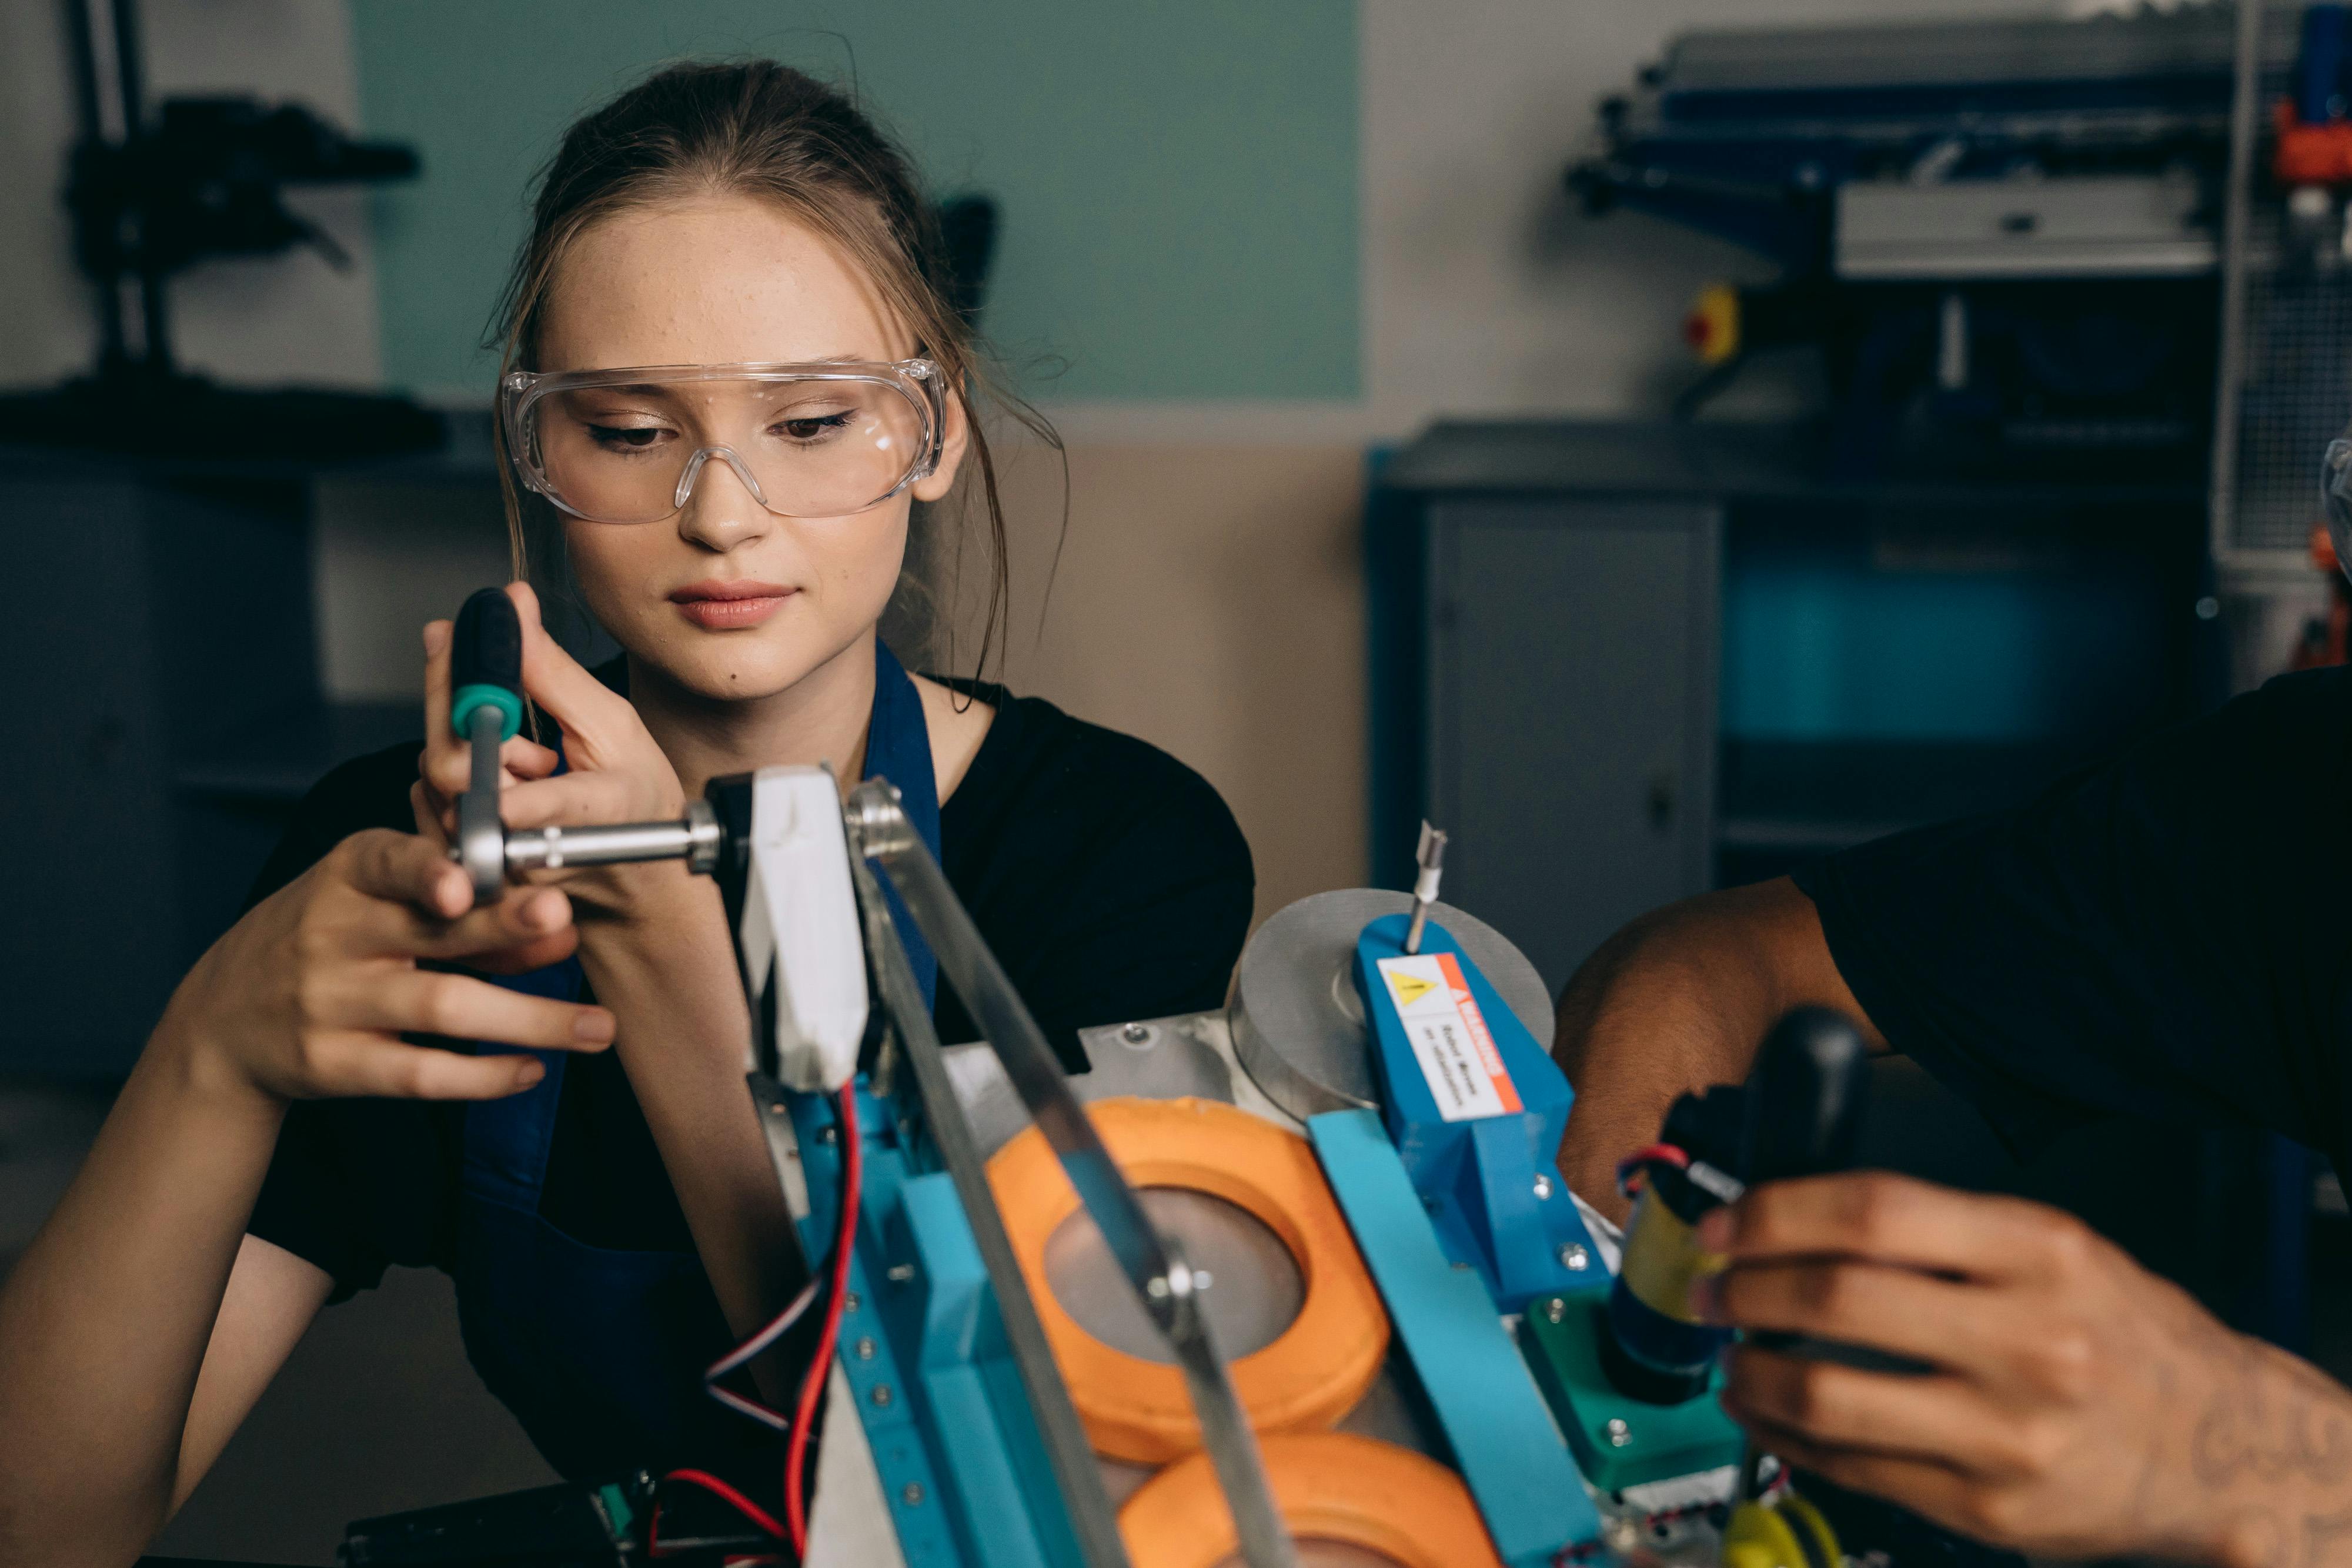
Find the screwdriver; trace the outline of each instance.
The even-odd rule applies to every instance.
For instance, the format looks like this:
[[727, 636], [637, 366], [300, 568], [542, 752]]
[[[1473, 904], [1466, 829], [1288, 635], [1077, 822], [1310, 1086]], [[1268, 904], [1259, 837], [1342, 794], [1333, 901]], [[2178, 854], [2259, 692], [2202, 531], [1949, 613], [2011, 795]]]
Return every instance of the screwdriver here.
[[457, 618], [451, 643], [451, 727], [470, 747], [469, 782], [457, 802], [456, 836], [448, 853], [469, 877], [477, 905], [498, 898], [509, 874], [537, 869], [683, 858], [690, 871], [707, 873], [717, 862], [722, 841], [719, 822], [707, 800], [691, 801], [680, 821], [564, 828], [557, 826], [509, 832], [500, 815], [501, 747], [520, 730], [523, 712], [520, 625], [513, 602], [501, 588], [485, 588], [468, 597]]

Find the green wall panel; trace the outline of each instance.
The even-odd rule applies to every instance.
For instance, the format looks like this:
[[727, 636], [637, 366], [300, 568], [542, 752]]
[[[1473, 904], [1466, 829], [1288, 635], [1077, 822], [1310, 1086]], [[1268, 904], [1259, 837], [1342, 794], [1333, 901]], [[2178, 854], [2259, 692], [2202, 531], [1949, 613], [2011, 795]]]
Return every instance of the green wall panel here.
[[1050, 399], [1346, 399], [1360, 392], [1356, 21], [1352, 0], [1003, 0], [860, 5], [709, 0], [351, 0], [364, 128], [419, 147], [424, 177], [378, 196], [376, 247], [386, 381], [420, 391], [488, 392], [492, 358], [477, 347], [522, 225], [524, 186], [570, 120], [665, 59], [766, 53], [837, 81], [855, 79], [862, 100], [910, 144], [936, 192], [984, 191], [999, 199], [1004, 227], [986, 325], [1032, 393]]

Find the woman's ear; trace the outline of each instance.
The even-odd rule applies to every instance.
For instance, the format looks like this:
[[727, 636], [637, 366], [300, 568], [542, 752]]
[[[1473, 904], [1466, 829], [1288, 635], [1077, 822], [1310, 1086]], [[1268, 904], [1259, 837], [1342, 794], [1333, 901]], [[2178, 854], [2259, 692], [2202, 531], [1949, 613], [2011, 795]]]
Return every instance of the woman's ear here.
[[945, 433], [939, 460], [932, 473], [917, 482], [912, 490], [915, 498], [929, 504], [946, 497], [953, 486], [970, 440], [970, 418], [961, 392], [955, 392], [944, 401]]

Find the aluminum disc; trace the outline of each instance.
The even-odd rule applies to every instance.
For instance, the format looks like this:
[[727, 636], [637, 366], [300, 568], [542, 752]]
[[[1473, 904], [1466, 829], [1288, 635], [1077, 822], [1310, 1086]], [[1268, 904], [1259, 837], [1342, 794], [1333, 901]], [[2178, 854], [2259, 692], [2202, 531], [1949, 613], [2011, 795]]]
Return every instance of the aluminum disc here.
[[[1412, 898], [1402, 891], [1355, 889], [1315, 894], [1278, 911], [1251, 939], [1242, 956], [1229, 1013], [1236, 1056], [1259, 1086], [1281, 1108], [1300, 1119], [1337, 1109], [1378, 1107], [1376, 1081], [1352, 969], [1357, 941], [1365, 925], [1381, 916], [1410, 912]], [[1432, 919], [1452, 935], [1538, 1042], [1548, 1045], [1553, 1030], [1552, 998], [1534, 967], [1506, 937], [1474, 916], [1440, 902], [1432, 908]]]

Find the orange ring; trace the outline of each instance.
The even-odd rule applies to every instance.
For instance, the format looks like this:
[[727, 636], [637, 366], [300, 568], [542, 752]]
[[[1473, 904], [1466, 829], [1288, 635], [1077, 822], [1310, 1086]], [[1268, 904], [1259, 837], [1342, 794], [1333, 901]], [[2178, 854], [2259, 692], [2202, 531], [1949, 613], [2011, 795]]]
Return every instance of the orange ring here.
[[[1337, 1542], [1381, 1553], [1406, 1568], [1502, 1568], [1465, 1484], [1451, 1469], [1409, 1449], [1349, 1433], [1277, 1434], [1261, 1444], [1265, 1470], [1289, 1531], [1297, 1539]], [[1118, 1523], [1132, 1568], [1213, 1568], [1238, 1550], [1237, 1535], [1208, 1457], [1202, 1452], [1166, 1469], [1139, 1488], [1118, 1512]]]
[[[1117, 1163], [1134, 1185], [1198, 1190], [1235, 1204], [1270, 1228], [1299, 1265], [1305, 1293], [1297, 1316], [1275, 1342], [1233, 1363], [1234, 1383], [1254, 1426], [1262, 1431], [1328, 1427], [1353, 1407], [1377, 1375], [1386, 1353], [1390, 1330], [1379, 1297], [1307, 1141], [1252, 1113], [1211, 1100], [1117, 1098], [1096, 1103], [1088, 1114]], [[1097, 1452], [1146, 1465], [1165, 1463], [1200, 1447], [1199, 1427], [1179, 1368], [1133, 1356], [1094, 1338], [1064, 1311], [1047, 1281], [1043, 1260], [1047, 1239], [1078, 1203], [1055, 1156], [1034, 1125], [1007, 1144], [990, 1161], [989, 1176], [1009, 1237], [1075, 1406]]]

